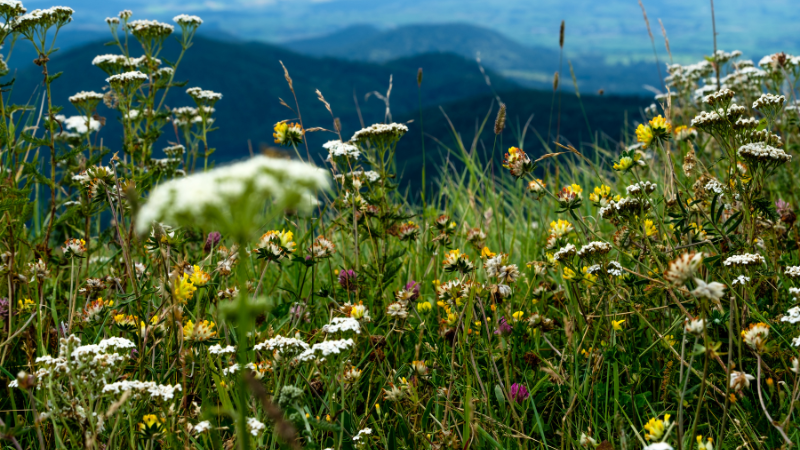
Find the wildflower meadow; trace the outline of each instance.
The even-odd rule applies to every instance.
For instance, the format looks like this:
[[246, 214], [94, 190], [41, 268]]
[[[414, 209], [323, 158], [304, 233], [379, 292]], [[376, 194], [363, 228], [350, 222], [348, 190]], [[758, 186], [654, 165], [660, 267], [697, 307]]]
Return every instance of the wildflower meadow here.
[[[43, 89], [26, 104], [8, 100], [15, 84], [5, 59], [0, 66], [0, 437], [2, 449], [382, 449], [682, 449], [789, 449], [800, 443], [800, 235], [795, 227], [799, 176], [793, 156], [800, 138], [800, 57], [772, 52], [756, 63], [720, 49], [695, 65], [667, 64], [664, 93], [630, 122], [620, 141], [596, 135], [578, 146], [553, 135], [525, 148], [527, 128], [519, 128], [518, 142], [477, 142], [456, 128], [435, 154], [422, 138], [425, 116], [412, 123], [392, 123], [387, 92], [387, 121], [371, 125], [342, 124], [321, 91], [316, 105], [281, 99], [292, 118], [274, 124], [274, 142], [287, 152], [216, 164], [215, 107], [226, 95], [193, 85], [179, 65], [203, 22], [198, 16], [177, 15], [172, 23], [140, 19], [127, 10], [106, 19], [112, 42], [84, 70], [106, 72], [106, 85], [73, 94], [66, 105], [54, 104], [50, 89], [61, 81], [47, 66], [57, 50], [58, 30], [69, 26], [74, 11], [66, 6], [28, 11], [18, 0], [0, 0], [0, 39], [8, 50], [24, 40], [37, 51]], [[401, 139], [420, 143], [422, 186], [405, 185], [396, 152]], [[478, 126], [500, 137], [512, 112], [497, 104]], [[323, 108], [331, 114], [329, 123], [303, 123], [302, 108]], [[121, 122], [123, 135], [97, 139], [106, 119]], [[160, 54], [168, 38], [180, 42], [180, 57], [169, 62]], [[311, 133], [329, 136], [322, 149], [308, 148]], [[168, 105], [166, 94], [177, 90], [185, 102]], [[557, 123], [554, 117], [535, 117], [542, 128]], [[101, 104], [115, 112], [107, 119], [96, 115]], [[296, 90], [290, 71], [283, 68], [287, 85]]]

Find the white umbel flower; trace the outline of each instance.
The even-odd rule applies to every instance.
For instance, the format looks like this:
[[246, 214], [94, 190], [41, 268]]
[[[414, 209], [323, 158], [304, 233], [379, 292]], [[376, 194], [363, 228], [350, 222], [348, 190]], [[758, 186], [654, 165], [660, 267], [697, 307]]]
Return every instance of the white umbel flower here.
[[266, 200], [272, 198], [275, 207], [307, 210], [317, 202], [316, 191], [329, 187], [329, 179], [326, 171], [302, 162], [258, 156], [246, 161], [225, 166], [179, 179], [168, 181], [152, 190], [137, 219], [137, 231], [143, 234], [149, 230], [152, 223], [157, 221], [179, 226], [183, 225], [218, 230], [225, 234], [248, 238], [251, 231], [244, 228], [252, 225], [261, 214]]
[[357, 320], [351, 317], [334, 317], [329, 324], [324, 325], [320, 330], [326, 333], [332, 333], [348, 331], [352, 331], [360, 335], [361, 329], [360, 331], [361, 326]]
[[255, 437], [259, 435], [266, 428], [265, 424], [256, 419], [251, 417], [247, 419], [247, 427], [250, 434]]
[[732, 256], [724, 260], [723, 264], [728, 267], [735, 266], [743, 267], [746, 266], [753, 266], [757, 265], [764, 264], [765, 260], [763, 256], [756, 254], [744, 253], [746, 254], [736, 255]]
[[794, 324], [800, 322], [800, 307], [796, 306], [787, 311], [787, 314], [782, 317], [781, 320], [783, 322], [788, 322]]

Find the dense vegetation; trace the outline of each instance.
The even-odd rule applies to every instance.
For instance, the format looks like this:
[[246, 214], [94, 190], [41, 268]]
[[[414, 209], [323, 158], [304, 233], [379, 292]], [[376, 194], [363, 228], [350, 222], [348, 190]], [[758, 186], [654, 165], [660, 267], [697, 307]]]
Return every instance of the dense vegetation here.
[[[326, 160], [313, 159], [309, 136], [322, 132], [305, 116], [271, 124], [274, 142], [290, 155], [259, 155], [215, 167], [214, 138], [222, 134], [220, 112], [231, 99], [219, 92], [243, 82], [241, 73], [223, 73], [207, 85], [177, 83], [193, 52], [199, 16], [178, 15], [172, 24], [135, 19], [128, 10], [106, 20], [114, 37], [113, 51], [90, 62], [108, 78], [77, 92], [91, 77], [56, 73], [55, 34], [71, 22], [73, 11], [65, 6], [27, 12], [18, 0], [0, 0], [1, 40], [28, 39], [38, 50], [35, 65], [42, 87], [29, 103], [11, 102], [29, 80], [9, 81], [0, 99], [0, 296], [0, 445], [16, 449], [386, 449], [677, 449], [791, 448], [800, 439], [799, 272], [795, 160], [800, 124], [796, 94], [800, 57], [775, 52], [756, 63], [720, 50], [699, 64], [668, 66], [669, 93], [644, 110], [645, 119], [613, 136], [595, 130], [629, 108], [626, 98], [563, 97], [511, 90], [453, 104], [479, 118], [438, 122], [427, 109], [420, 113], [442, 152], [434, 161], [425, 157], [432, 147], [421, 131], [399, 122], [387, 105], [376, 123], [347, 133], [329, 96], [309, 100], [325, 109], [332, 138], [323, 144]], [[291, 73], [280, 71], [288, 90], [285, 108], [307, 111]], [[552, 109], [531, 118], [515, 111], [550, 96]], [[402, 189], [406, 171], [426, 182], [419, 193]], [[121, 122], [115, 136], [100, 138], [103, 120]], [[180, 52], [171, 58], [165, 46], [176, 38]], [[73, 88], [66, 105], [54, 92]]]

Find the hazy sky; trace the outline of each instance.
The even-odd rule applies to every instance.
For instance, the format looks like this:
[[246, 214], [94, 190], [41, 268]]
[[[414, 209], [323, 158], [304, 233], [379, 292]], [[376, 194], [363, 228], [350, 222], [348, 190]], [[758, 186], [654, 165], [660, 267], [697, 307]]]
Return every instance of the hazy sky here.
[[[76, 10], [74, 27], [103, 29], [103, 17], [114, 15], [121, 9], [133, 9], [135, 18], [167, 20], [177, 13], [193, 13], [205, 18], [207, 30], [220, 29], [241, 38], [278, 42], [325, 34], [352, 24], [368, 23], [384, 28], [413, 23], [466, 22], [494, 29], [524, 44], [556, 47], [559, 22], [565, 18], [567, 25], [567, 50], [573, 53], [600, 51], [612, 58], [646, 57], [653, 52], [638, 0], [277, 0], [213, 0], [197, 1], [175, 0], [58, 0]], [[798, 51], [797, 23], [800, 16], [797, 0], [718, 0], [715, 4], [719, 47], [726, 50], [740, 49], [747, 54]], [[697, 57], [711, 53], [713, 45], [711, 26], [710, 2], [701, 0], [643, 0], [659, 53], [665, 53], [664, 41], [658, 19], [662, 20], [669, 37], [673, 52], [677, 55]], [[29, 9], [50, 6], [50, 1], [31, 0], [23, 2]]]

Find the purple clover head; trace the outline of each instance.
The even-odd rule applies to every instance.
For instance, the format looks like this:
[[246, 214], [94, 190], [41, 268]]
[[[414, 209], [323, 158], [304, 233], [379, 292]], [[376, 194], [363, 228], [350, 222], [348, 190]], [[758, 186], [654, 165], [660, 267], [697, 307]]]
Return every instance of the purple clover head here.
[[523, 384], [513, 383], [510, 388], [509, 394], [512, 400], [517, 403], [521, 403], [529, 398], [529, 393], [527, 389]]
[[411, 296], [410, 300], [415, 300], [419, 298], [420, 294], [420, 284], [413, 280], [411, 281], [405, 285], [405, 290], [408, 291], [412, 291], [413, 293], [412, 298]]
[[338, 277], [338, 281], [341, 287], [346, 290], [350, 292], [356, 291], [357, 283], [357, 275], [355, 271], [351, 269], [341, 270]]
[[503, 336], [511, 334], [513, 330], [511, 326], [507, 322], [504, 316], [501, 316], [499, 320], [498, 326], [494, 332], [494, 334]]
[[9, 300], [6, 298], [0, 298], [0, 318], [4, 318], [8, 316], [9, 310]]
[[782, 216], [786, 213], [792, 211], [791, 205], [783, 200], [781, 199], [780, 199], [775, 202], [775, 206], [778, 213], [778, 214]]
[[209, 252], [210, 250], [218, 245], [221, 239], [221, 233], [217, 231], [213, 231], [208, 234], [204, 249], [205, 252]]

